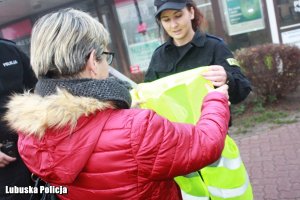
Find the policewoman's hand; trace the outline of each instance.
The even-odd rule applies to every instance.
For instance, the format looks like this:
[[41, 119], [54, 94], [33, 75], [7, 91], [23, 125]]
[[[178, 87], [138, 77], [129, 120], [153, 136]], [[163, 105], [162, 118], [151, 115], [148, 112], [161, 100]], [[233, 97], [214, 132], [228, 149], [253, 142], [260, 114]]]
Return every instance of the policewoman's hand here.
[[[10, 163], [16, 160], [16, 158], [12, 157], [11, 157], [0, 151], [0, 168], [2, 168], [9, 164]], [[0, 142], [0, 149], [2, 145]]]
[[223, 85], [226, 84], [227, 78], [227, 74], [225, 70], [222, 66], [218, 65], [210, 65], [212, 66], [208, 66], [205, 71], [201, 73], [203, 76], [205, 78], [211, 81], [214, 86], [218, 87]]

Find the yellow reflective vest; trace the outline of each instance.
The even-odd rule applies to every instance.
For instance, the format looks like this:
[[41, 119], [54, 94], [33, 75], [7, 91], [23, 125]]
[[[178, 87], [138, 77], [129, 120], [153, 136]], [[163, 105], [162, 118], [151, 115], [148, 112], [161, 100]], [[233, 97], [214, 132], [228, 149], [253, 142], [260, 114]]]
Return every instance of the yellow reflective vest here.
[[[133, 101], [141, 101], [146, 103], [141, 104], [142, 108], [152, 109], [162, 116], [163, 116], [174, 122], [181, 122], [195, 124], [199, 120], [203, 97], [207, 94], [206, 84], [212, 86], [211, 82], [203, 78], [201, 74], [207, 68], [201, 67], [172, 75], [152, 82], [139, 84], [137, 88], [131, 91]], [[182, 176], [176, 177], [175, 180], [180, 187], [182, 192], [183, 199], [194, 200], [251, 200], [253, 199], [252, 189], [246, 169], [241, 159], [238, 147], [231, 137], [227, 135], [221, 157], [214, 163], [198, 171]]]
[[197, 172], [184, 176], [176, 177], [175, 180], [181, 188], [183, 195], [183, 199], [187, 199], [191, 200], [196, 199], [203, 199], [222, 200], [226, 199], [231, 200], [252, 200], [253, 198], [252, 189], [247, 172], [243, 163], [240, 157], [238, 148], [232, 138], [227, 135], [225, 142], [225, 146], [222, 153], [221, 157], [214, 163], [204, 168]]

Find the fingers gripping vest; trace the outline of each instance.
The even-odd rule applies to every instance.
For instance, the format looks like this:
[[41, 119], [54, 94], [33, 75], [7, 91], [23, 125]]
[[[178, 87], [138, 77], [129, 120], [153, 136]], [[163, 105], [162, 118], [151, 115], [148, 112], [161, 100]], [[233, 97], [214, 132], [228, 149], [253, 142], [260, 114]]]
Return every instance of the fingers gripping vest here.
[[[205, 67], [201, 67], [172, 75], [152, 82], [139, 84], [137, 88], [131, 91], [133, 101], [142, 101], [141, 107], [154, 110], [159, 114], [167, 118], [172, 121], [195, 124], [199, 119], [202, 100], [207, 92], [205, 84], [213, 85], [201, 76], [201, 72], [205, 71]], [[183, 176], [176, 177], [175, 180], [180, 187], [182, 192], [183, 199], [196, 200], [253, 200], [252, 189], [246, 169], [240, 157], [239, 151], [235, 142], [227, 135], [221, 157], [214, 163], [196, 172]]]

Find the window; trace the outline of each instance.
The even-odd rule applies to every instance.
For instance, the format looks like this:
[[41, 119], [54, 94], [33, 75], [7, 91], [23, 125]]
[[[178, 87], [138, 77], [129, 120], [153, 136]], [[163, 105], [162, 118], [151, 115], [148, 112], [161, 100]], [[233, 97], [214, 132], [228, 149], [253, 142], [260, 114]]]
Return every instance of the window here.
[[207, 28], [206, 32], [211, 33], [213, 33], [212, 34], [216, 32], [215, 25], [215, 20], [213, 14], [212, 5], [211, 0], [195, 0], [194, 2], [196, 3], [197, 7], [204, 16], [207, 22], [208, 27]]
[[[130, 60], [131, 66], [139, 66], [141, 71], [146, 71], [149, 65], [152, 55], [154, 51], [162, 42], [160, 38], [159, 33], [158, 27], [155, 20], [155, 8], [152, 0], [138, 0], [136, 5], [133, 0], [115, 0], [116, 7], [119, 20], [122, 29], [125, 42], [128, 49]], [[138, 17], [140, 13], [141, 18]], [[139, 25], [141, 21], [143, 24]], [[145, 30], [145, 32], [142, 31]]]
[[264, 11], [264, 2], [261, 0], [219, 0], [220, 10], [224, 33], [225, 31], [225, 40], [227, 41], [230, 48], [233, 51], [240, 48], [247, 47], [260, 44], [272, 42], [271, 37], [269, 30], [266, 25], [267, 23], [267, 17]]
[[278, 18], [279, 22], [278, 22], [280, 29], [282, 41], [282, 43], [287, 44], [294, 44], [300, 47], [300, 0], [277, 0], [277, 4]]
[[300, 1], [298, 0], [277, 0], [277, 6], [279, 17], [279, 23], [280, 29], [284, 29], [289, 27], [287, 26], [295, 25], [295, 24], [299, 26], [300, 28]]

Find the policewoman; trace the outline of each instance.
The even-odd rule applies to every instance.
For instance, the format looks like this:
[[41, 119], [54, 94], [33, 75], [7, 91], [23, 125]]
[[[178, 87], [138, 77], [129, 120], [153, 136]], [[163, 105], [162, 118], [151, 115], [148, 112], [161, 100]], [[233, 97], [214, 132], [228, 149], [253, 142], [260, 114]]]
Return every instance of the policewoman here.
[[203, 66], [209, 66], [209, 70], [202, 75], [213, 82], [214, 86], [218, 87], [228, 82], [229, 90], [230, 102], [233, 104], [239, 103], [247, 97], [251, 90], [250, 82], [248, 80], [242, 73], [239, 66], [232, 53], [222, 39], [216, 37], [205, 33], [200, 30], [200, 27], [205, 25], [204, 16], [197, 8], [196, 4], [191, 0], [155, 0], [154, 4], [157, 9], [155, 16], [167, 39], [168, 40], [154, 51], [148, 70], [145, 75], [145, 82], [149, 82], [172, 74]]
[[10, 95], [17, 93], [22, 93], [26, 90], [33, 89], [37, 80], [30, 66], [29, 58], [21, 51], [17, 48], [16, 44], [12, 41], [0, 38], [0, 178], [0, 200], [20, 200], [29, 199], [30, 194], [9, 194], [5, 189], [5, 187], [27, 187], [32, 184], [29, 171], [21, 159], [17, 147], [18, 136], [15, 132], [8, 128], [7, 124], [2, 118], [7, 109], [5, 107]]
[[[153, 54], [149, 67], [145, 75], [145, 82], [153, 81], [169, 75], [204, 66], [208, 66], [208, 70], [203, 72], [203, 76], [211, 81], [215, 87], [219, 87], [227, 83], [229, 86], [229, 100], [233, 105], [242, 101], [247, 97], [251, 90], [250, 82], [242, 73], [238, 63], [234, 58], [232, 53], [222, 39], [208, 34], [201, 30], [205, 25], [204, 15], [197, 9], [196, 4], [191, 0], [155, 0], [154, 3], [157, 9], [155, 16], [160, 28], [162, 28], [166, 42], [156, 49]], [[175, 178], [182, 191], [183, 199], [216, 200], [249, 200], [253, 199], [252, 189], [246, 169], [240, 157], [238, 148], [233, 140], [228, 135], [222, 154], [219, 160], [211, 165], [193, 173]]]

